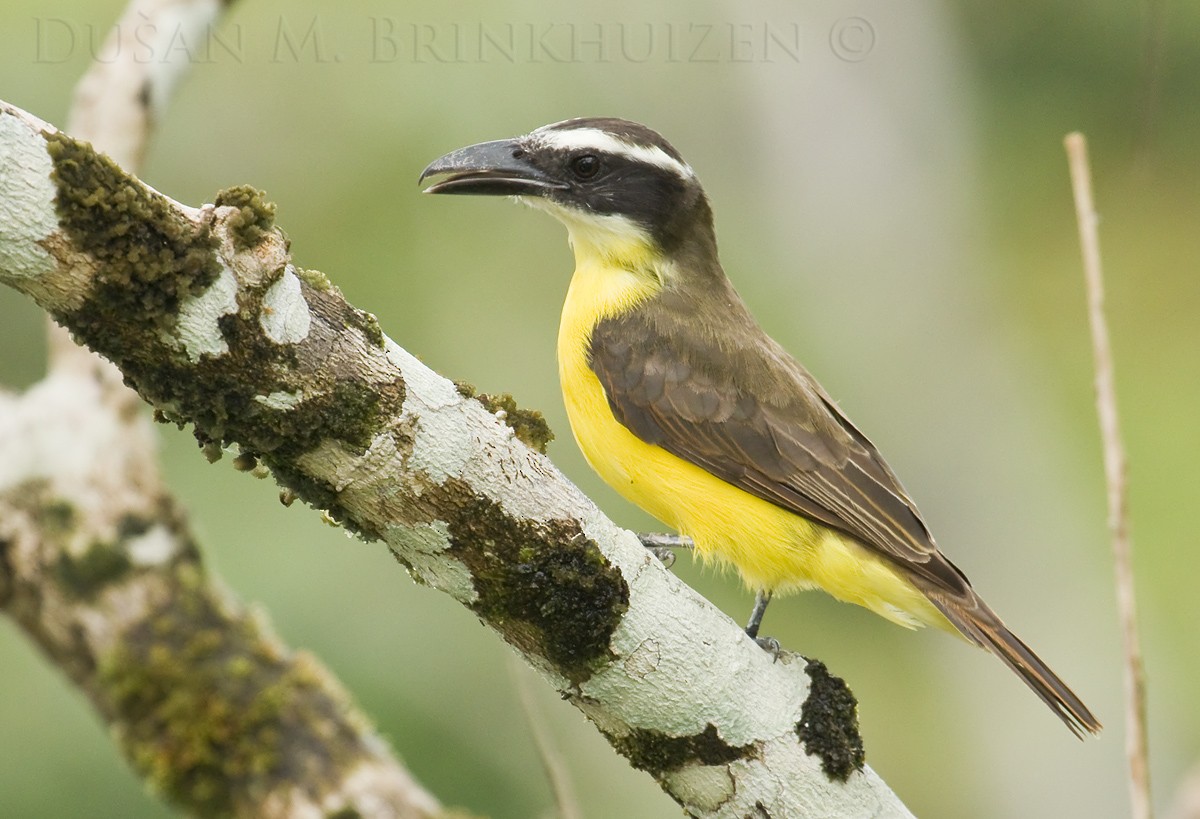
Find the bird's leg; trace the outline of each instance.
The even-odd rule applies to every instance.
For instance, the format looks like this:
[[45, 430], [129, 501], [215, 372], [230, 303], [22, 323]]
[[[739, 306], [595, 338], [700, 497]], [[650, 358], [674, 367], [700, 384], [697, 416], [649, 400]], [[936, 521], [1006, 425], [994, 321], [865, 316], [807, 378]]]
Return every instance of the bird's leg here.
[[673, 565], [676, 556], [673, 550], [678, 548], [689, 549], [694, 548], [694, 542], [690, 537], [683, 535], [677, 535], [662, 533], [639, 533], [638, 537], [642, 544], [668, 568]]
[[745, 629], [747, 635], [753, 639], [762, 648], [772, 654], [778, 659], [782, 651], [780, 644], [775, 638], [758, 636], [760, 625], [772, 595], [770, 591], [760, 590], [756, 594], [754, 606], [748, 623]]
[[761, 622], [771, 598], [771, 593], [764, 590], [759, 590], [756, 594], [754, 606], [748, 623], [745, 629], [747, 635], [753, 639], [757, 639]]

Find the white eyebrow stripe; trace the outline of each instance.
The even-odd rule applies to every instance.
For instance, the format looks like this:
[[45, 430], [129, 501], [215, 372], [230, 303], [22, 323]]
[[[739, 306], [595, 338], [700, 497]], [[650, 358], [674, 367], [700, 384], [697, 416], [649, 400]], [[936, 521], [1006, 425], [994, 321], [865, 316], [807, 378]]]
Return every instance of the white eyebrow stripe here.
[[686, 178], [694, 177], [694, 172], [690, 166], [677, 160], [657, 146], [646, 146], [630, 144], [603, 130], [592, 128], [578, 128], [567, 130], [536, 130], [531, 135], [543, 145], [554, 149], [571, 150], [593, 150], [609, 153], [658, 166]]

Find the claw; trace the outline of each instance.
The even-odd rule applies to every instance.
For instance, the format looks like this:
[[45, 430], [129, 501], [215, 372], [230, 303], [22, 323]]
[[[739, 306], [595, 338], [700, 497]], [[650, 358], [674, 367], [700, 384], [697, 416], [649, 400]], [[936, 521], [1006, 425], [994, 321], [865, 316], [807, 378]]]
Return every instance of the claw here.
[[671, 568], [676, 560], [676, 553], [670, 547], [660, 546], [647, 546], [648, 551], [660, 560], [666, 568]]
[[772, 655], [773, 661], [777, 662], [781, 659], [783, 652], [781, 645], [778, 640], [772, 637], [755, 637], [754, 639], [760, 648]]
[[663, 563], [665, 567], [670, 568], [676, 560], [674, 549], [681, 548], [693, 548], [694, 544], [691, 537], [661, 533], [639, 533], [637, 536], [642, 544]]

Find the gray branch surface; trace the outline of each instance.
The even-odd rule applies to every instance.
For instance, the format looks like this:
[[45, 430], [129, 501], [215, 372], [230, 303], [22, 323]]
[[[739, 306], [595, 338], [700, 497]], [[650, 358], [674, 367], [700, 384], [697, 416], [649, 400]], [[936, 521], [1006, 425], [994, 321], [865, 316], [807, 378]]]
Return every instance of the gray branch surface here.
[[296, 267], [264, 201], [250, 189], [227, 191], [199, 209], [178, 204], [129, 176], [104, 157], [17, 108], [0, 103], [0, 280], [30, 296], [82, 341], [109, 359], [164, 419], [194, 425], [197, 436], [217, 446], [239, 445], [243, 460], [264, 464], [285, 488], [366, 539], [383, 541], [415, 579], [451, 594], [516, 648], [636, 766], [647, 771], [693, 816], [908, 816], [902, 803], [861, 760], [853, 697], [824, 667], [789, 654], [774, 662], [729, 619], [664, 569], [631, 534], [613, 525], [547, 459], [515, 438], [509, 411], [491, 412], [385, 337], [374, 317], [349, 305], [323, 275]]

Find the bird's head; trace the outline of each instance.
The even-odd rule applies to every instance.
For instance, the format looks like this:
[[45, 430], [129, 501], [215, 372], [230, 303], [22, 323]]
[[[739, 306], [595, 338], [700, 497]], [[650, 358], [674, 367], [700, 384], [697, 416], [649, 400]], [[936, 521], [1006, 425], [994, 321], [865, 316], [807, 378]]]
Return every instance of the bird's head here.
[[616, 118], [580, 118], [547, 125], [519, 137], [476, 144], [453, 151], [430, 164], [419, 178], [444, 177], [424, 191], [430, 193], [510, 196], [549, 212], [566, 225], [576, 252], [598, 253], [610, 257], [650, 254], [668, 256], [694, 248], [715, 249], [712, 234], [712, 216], [705, 194], [693, 170], [661, 135], [644, 125]]

